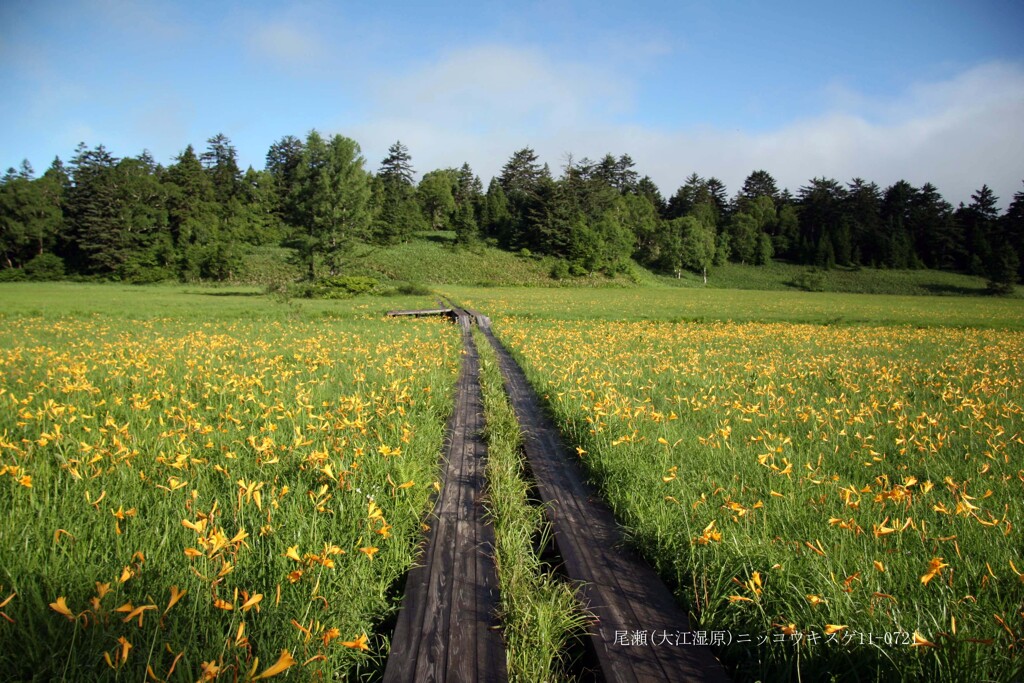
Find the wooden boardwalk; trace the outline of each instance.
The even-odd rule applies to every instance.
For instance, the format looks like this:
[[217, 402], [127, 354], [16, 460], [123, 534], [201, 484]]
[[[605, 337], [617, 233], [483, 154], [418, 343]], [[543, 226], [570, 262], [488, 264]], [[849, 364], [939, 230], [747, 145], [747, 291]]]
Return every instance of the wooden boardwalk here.
[[455, 409], [450, 422], [446, 450], [447, 470], [429, 522], [430, 534], [418, 566], [410, 572], [384, 676], [384, 681], [506, 681], [506, 651], [497, 620], [498, 588], [493, 559], [494, 534], [480, 499], [484, 487], [485, 445], [482, 440], [483, 410], [479, 376], [479, 360], [472, 336], [470, 316], [458, 309], [455, 313], [462, 330], [464, 352], [458, 384]]
[[[693, 636], [688, 618], [657, 574], [638, 556], [627, 549], [611, 511], [590, 490], [560, 440], [560, 434], [545, 415], [521, 368], [492, 333], [488, 317], [450, 306], [462, 332], [464, 351], [454, 412], [449, 425], [445, 479], [430, 521], [430, 535], [418, 566], [410, 572], [383, 680], [389, 681], [507, 681], [506, 654], [497, 619], [498, 587], [493, 560], [493, 529], [486, 521], [480, 498], [485, 488], [482, 398], [479, 379], [479, 360], [471, 329], [474, 320], [495, 348], [507, 391], [524, 436], [524, 449], [554, 532], [555, 543], [569, 579], [578, 585], [578, 595], [597, 621], [590, 629], [590, 644], [600, 669], [599, 680], [614, 682], [665, 681], [729, 681], [722, 666], [706, 646], [688, 645]], [[445, 309], [398, 314], [446, 314]]]
[[[691, 633], [690, 622], [658, 575], [643, 560], [623, 546], [622, 535], [609, 508], [599, 501], [585, 484], [578, 469], [561, 442], [560, 435], [544, 413], [521, 368], [491, 332], [488, 319], [477, 314], [476, 320], [496, 351], [506, 388], [524, 436], [524, 449], [553, 527], [555, 542], [569, 578], [580, 583], [580, 597], [598, 621], [591, 631], [591, 643], [605, 681], [729, 681], [721, 665], [708, 647], [676, 644], [680, 633]], [[647, 644], [632, 644], [642, 634]]]
[[445, 307], [446, 308], [414, 310], [394, 310], [386, 312], [388, 316], [397, 317], [413, 317], [436, 316], [445, 316], [457, 321], [458, 314], [454, 309]]

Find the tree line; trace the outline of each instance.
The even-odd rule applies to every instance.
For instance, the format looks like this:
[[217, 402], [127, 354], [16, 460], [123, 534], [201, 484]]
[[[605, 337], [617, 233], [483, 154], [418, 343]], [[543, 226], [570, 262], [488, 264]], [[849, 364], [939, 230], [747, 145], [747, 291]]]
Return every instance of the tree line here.
[[425, 172], [417, 183], [409, 149], [397, 141], [373, 173], [356, 142], [340, 135], [325, 137], [313, 130], [303, 139], [288, 135], [269, 146], [264, 170], [239, 169], [235, 148], [223, 133], [211, 137], [200, 154], [190, 145], [165, 167], [145, 152], [136, 157], [115, 158], [102, 145], [92, 148], [80, 143], [68, 165], [58, 159], [38, 178], [27, 161], [0, 178], [0, 279], [87, 276], [137, 282], [168, 280], [229, 280], [238, 277], [247, 245], [280, 245], [292, 248], [308, 279], [344, 273], [355, 243], [396, 244], [426, 230], [454, 230], [456, 243], [468, 245], [485, 241], [505, 249], [558, 257], [553, 277], [626, 271], [633, 260], [664, 274], [703, 273], [728, 261], [761, 266], [776, 259], [823, 268], [860, 266], [951, 270], [988, 277], [992, 292], [1007, 293], [1024, 274], [1024, 192], [1017, 192], [1004, 213], [986, 184], [955, 208], [929, 182], [917, 188], [903, 180], [885, 188], [858, 177], [845, 184], [830, 178], [813, 178], [793, 195], [764, 170], [753, 171], [733, 197], [719, 179], [691, 174], [667, 200], [649, 176], [640, 176], [628, 154], [595, 160], [567, 157], [557, 177], [530, 147], [515, 151], [486, 188], [468, 165]]

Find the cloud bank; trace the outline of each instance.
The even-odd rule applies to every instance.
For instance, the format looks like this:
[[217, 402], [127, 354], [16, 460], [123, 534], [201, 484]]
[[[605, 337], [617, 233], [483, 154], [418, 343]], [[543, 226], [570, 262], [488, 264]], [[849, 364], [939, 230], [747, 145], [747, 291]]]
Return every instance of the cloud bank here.
[[969, 201], [970, 194], [986, 182], [1006, 205], [1024, 185], [1024, 66], [1001, 62], [978, 65], [941, 81], [915, 83], [897, 96], [884, 99], [835, 88], [821, 91], [821, 113], [770, 130], [748, 131], [718, 127], [712, 122], [703, 127], [636, 124], [625, 116], [641, 106], [631, 79], [586, 65], [554, 60], [537, 49], [488, 44], [454, 51], [373, 88], [368, 111], [360, 124], [344, 126], [362, 145], [374, 170], [388, 145], [397, 138], [409, 146], [418, 171], [469, 162], [486, 183], [516, 149], [530, 145], [557, 173], [567, 153], [598, 158], [607, 152], [632, 155], [640, 172], [649, 174], [668, 196], [693, 172], [722, 179], [733, 193], [752, 170], [766, 169], [794, 193], [812, 177], [831, 177], [846, 182], [857, 176], [886, 186], [902, 178], [917, 186], [931, 181], [950, 202]]

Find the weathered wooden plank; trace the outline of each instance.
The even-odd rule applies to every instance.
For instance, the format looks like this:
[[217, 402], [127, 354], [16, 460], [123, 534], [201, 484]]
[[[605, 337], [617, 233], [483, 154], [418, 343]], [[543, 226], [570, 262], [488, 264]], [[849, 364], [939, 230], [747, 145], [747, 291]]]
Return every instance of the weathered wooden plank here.
[[449, 422], [446, 450], [447, 465], [441, 490], [435, 502], [432, 527], [421, 565], [410, 573], [384, 677], [385, 681], [502, 681], [507, 679], [504, 646], [499, 631], [493, 628], [498, 601], [497, 584], [493, 562], [493, 530], [487, 522], [479, 499], [483, 489], [486, 448], [480, 435], [483, 424], [478, 355], [472, 339], [468, 316], [460, 311], [459, 316], [465, 350], [457, 386], [456, 404]]
[[[449, 619], [452, 609], [451, 593], [454, 579], [452, 569], [455, 559], [455, 530], [441, 518], [437, 524], [437, 532], [432, 540], [437, 546], [434, 556], [434, 562], [430, 565], [426, 596], [426, 607], [421, 622], [414, 625], [413, 638], [419, 642], [414, 671], [414, 680], [443, 681], [447, 679], [447, 648], [449, 641]], [[392, 643], [393, 652], [396, 644]]]
[[443, 315], [453, 315], [454, 313], [453, 309], [449, 308], [440, 308], [438, 309], [408, 310], [398, 310], [388, 311], [386, 315], [395, 317], [406, 316], [420, 316]]
[[[611, 681], [643, 681], [664, 680], [727, 681], [725, 670], [707, 647], [654, 646], [649, 638], [657, 632], [677, 633], [691, 630], [689, 620], [655, 572], [634, 553], [626, 549], [611, 511], [594, 496], [561, 442], [557, 431], [540, 409], [539, 402], [523, 371], [488, 329], [483, 329], [497, 352], [506, 387], [524, 435], [524, 448], [537, 481], [538, 490], [549, 512], [556, 543], [570, 578], [582, 582], [580, 594], [599, 621], [591, 630], [591, 640], [605, 679]], [[648, 645], [625, 645], [620, 641], [640, 632], [647, 634]]]

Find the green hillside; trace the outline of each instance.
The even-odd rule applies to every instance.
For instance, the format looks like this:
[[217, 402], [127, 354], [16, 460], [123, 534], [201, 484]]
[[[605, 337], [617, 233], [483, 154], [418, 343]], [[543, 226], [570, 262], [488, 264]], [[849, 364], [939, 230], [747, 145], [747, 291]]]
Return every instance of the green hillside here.
[[[893, 294], [923, 296], [973, 296], [986, 294], [985, 278], [928, 269], [908, 270], [839, 267], [823, 271], [814, 271], [804, 266], [775, 262], [765, 266], [752, 266], [730, 263], [710, 269], [706, 285], [699, 274], [686, 272], [679, 278], [656, 274], [634, 263], [628, 273], [611, 277], [595, 274], [557, 279], [551, 275], [558, 261], [555, 257], [524, 253], [514, 253], [481, 244], [471, 247], [456, 246], [451, 232], [422, 234], [407, 242], [392, 246], [358, 245], [348, 260], [345, 274], [371, 276], [385, 283], [421, 283], [430, 285], [580, 287], [658, 285], [667, 287], [791, 291], [807, 289], [809, 283], [816, 291], [873, 294]], [[292, 250], [275, 247], [261, 247], [250, 250], [239, 280], [249, 284], [264, 284], [301, 278], [302, 269], [288, 262]]]

